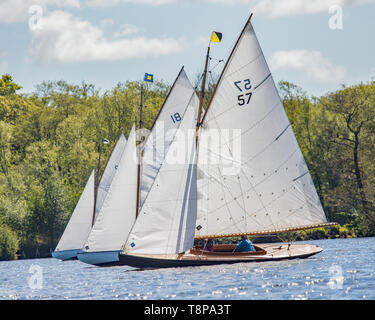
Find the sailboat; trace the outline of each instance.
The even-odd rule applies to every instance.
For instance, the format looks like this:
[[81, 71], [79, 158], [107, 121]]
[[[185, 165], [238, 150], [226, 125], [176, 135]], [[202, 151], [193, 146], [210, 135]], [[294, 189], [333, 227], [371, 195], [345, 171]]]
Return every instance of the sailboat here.
[[[257, 244], [254, 252], [235, 252], [235, 245], [215, 245], [212, 252], [194, 247], [194, 239], [237, 237], [244, 235], [264, 235], [334, 225], [327, 220], [306, 164], [279, 96], [271, 74], [251, 23], [251, 15], [244, 27], [223, 69], [212, 98], [201, 119], [204, 91], [203, 85], [200, 103], [192, 99], [178, 129], [185, 133], [175, 137], [142, 206], [119, 257], [119, 264], [140, 268], [156, 268], [223, 264], [243, 262], [268, 261], [309, 257], [322, 251], [320, 247], [310, 244]], [[181, 144], [184, 144], [187, 156], [184, 163], [166, 161]], [[197, 139], [186, 139], [188, 132], [196, 127]], [[210, 47], [206, 57], [205, 78]], [[199, 119], [195, 125], [194, 119]]]
[[110, 263], [118, 260], [118, 253], [121, 248], [121, 244], [125, 241], [131, 227], [135, 220], [136, 202], [137, 170], [137, 164], [133, 157], [136, 150], [136, 138], [135, 127], [133, 124], [128, 140], [117, 167], [117, 171], [110, 186], [101, 208], [93, 226], [87, 238], [82, 246], [82, 250], [77, 253], [77, 258], [81, 261], [90, 264], [99, 264]]
[[[136, 140], [135, 125], [131, 130], [125, 150], [119, 162], [118, 169], [93, 227], [82, 249], [78, 254], [78, 259], [85, 263], [96, 265], [117, 265], [119, 260], [119, 254], [125, 242], [136, 219], [138, 207], [142, 206], [152, 186], [171, 143], [173, 137], [180, 125], [182, 117], [192, 96], [196, 94], [182, 67], [163, 104], [156, 118], [142, 150], [142, 157], [138, 157], [142, 166], [138, 166], [136, 159]], [[142, 108], [143, 99], [141, 98], [140, 113]], [[140, 128], [142, 119], [140, 115]], [[165, 131], [169, 137], [164, 136]], [[143, 91], [140, 96], [143, 97]]]
[[90, 232], [98, 213], [102, 207], [110, 186], [115, 175], [120, 158], [127, 143], [125, 136], [121, 134], [111, 155], [108, 161], [97, 189], [97, 193], [95, 190], [95, 175], [93, 169], [84, 189], [76, 206], [54, 252], [52, 253], [52, 257], [62, 260], [69, 260], [77, 258], [77, 254], [82, 248]]

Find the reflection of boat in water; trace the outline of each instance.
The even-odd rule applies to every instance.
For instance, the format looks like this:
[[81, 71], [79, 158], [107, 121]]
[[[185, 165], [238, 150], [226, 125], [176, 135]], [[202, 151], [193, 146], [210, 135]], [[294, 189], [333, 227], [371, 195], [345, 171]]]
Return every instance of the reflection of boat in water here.
[[[193, 248], [194, 239], [208, 239], [249, 235], [264, 235], [327, 226], [333, 223], [328, 223], [307, 167], [250, 21], [250, 16], [227, 61], [210, 102], [202, 118], [200, 116], [203, 104], [204, 84], [197, 116], [196, 111], [199, 102], [193, 99], [182, 118], [179, 130], [184, 134], [175, 136], [169, 150], [174, 150], [183, 144], [188, 155], [184, 163], [170, 163], [167, 154], [143, 203], [119, 258], [119, 264], [142, 268], [174, 267], [223, 264], [241, 262], [270, 261], [308, 257], [323, 251], [318, 246], [306, 244], [257, 244], [255, 252], [242, 253], [233, 251], [234, 246], [215, 246], [213, 253]], [[191, 138], [188, 143], [181, 136], [188, 136], [188, 131], [196, 127], [198, 133], [197, 140]], [[206, 78], [210, 46], [207, 53], [203, 85]]]

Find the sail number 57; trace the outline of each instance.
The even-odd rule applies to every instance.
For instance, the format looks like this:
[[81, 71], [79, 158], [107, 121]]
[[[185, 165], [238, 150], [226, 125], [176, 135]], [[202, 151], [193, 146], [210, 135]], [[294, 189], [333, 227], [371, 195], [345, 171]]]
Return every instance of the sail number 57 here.
[[242, 81], [235, 81], [234, 84], [239, 91], [244, 93], [237, 96], [238, 100], [238, 105], [242, 106], [246, 104], [249, 104], [252, 94], [252, 92], [245, 92], [251, 89], [252, 87], [250, 79], [246, 79]]

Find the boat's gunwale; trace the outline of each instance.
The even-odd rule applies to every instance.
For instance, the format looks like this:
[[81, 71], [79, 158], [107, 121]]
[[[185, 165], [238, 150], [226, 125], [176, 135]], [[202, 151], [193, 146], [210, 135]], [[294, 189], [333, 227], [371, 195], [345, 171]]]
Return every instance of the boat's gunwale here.
[[201, 266], [226, 264], [273, 261], [299, 259], [304, 259], [321, 252], [323, 249], [316, 245], [310, 244], [285, 244], [262, 244], [262, 247], [284, 250], [292, 250], [310, 247], [311, 251], [308, 251], [286, 255], [279, 255], [267, 252], [267, 255], [255, 255], [253, 254], [241, 255], [224, 256], [219, 254], [215, 255], [202, 255], [198, 256], [190, 253], [179, 254], [166, 256], [167, 255], [151, 255], [129, 254], [122, 252], [119, 255], [119, 265], [126, 265], [131, 267], [144, 269], [151, 268], [165, 268], [178, 267]]

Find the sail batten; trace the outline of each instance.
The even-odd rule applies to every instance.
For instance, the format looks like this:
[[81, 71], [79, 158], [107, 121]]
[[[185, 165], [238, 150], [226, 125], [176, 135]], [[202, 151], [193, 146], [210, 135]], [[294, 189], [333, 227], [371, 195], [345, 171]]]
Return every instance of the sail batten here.
[[198, 210], [196, 226], [196, 237], [205, 238], [209, 236], [220, 237], [235, 234], [259, 234], [277, 230], [289, 230], [314, 225], [326, 224], [326, 218], [307, 167], [278, 93], [270, 71], [249, 19], [238, 40], [222, 72], [214, 94], [204, 116], [199, 134], [198, 157]]

